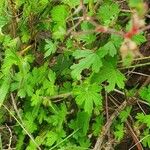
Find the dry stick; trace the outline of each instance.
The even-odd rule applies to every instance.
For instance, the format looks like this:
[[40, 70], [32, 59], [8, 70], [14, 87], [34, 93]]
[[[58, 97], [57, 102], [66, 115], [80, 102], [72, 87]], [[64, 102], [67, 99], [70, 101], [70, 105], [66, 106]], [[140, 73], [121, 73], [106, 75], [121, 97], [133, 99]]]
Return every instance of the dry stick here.
[[120, 35], [120, 36], [124, 37], [124, 32], [120, 31], [115, 31], [117, 30], [110, 28], [106, 28], [105, 26], [99, 25], [95, 20], [94, 22], [93, 18], [88, 16], [87, 18], [86, 16], [87, 21], [88, 21], [96, 27], [95, 33], [96, 32], [100, 32], [99, 29], [106, 30], [102, 32], [107, 33], [108, 33]]
[[19, 52], [20, 55], [24, 55], [32, 46], [33, 45], [30, 45], [28, 46]]
[[10, 135], [8, 147], [8, 150], [10, 149], [11, 150], [12, 138], [12, 132], [9, 126], [6, 124], [7, 129], [8, 128]]
[[[124, 101], [117, 109], [111, 116], [105, 125], [102, 129], [102, 130], [97, 140], [93, 150], [100, 150], [101, 148], [101, 146], [105, 137], [106, 134], [108, 133], [109, 129], [111, 126], [113, 122], [113, 121], [119, 114], [127, 105], [131, 105], [135, 102], [135, 98], [138, 94], [139, 90], [135, 93], [134, 97], [127, 102], [128, 101]], [[149, 84], [150, 82], [150, 77], [148, 77], [144, 83], [141, 87], [141, 88]]]
[[3, 150], [2, 142], [1, 133], [0, 136], [0, 149]]
[[149, 30], [150, 29], [150, 25], [149, 25], [147, 26], [146, 26], [139, 30], [139, 32], [144, 32], [142, 31]]
[[[106, 112], [106, 116], [108, 122], [109, 119], [108, 106], [108, 96], [106, 90], [105, 93], [105, 102]], [[110, 142], [110, 131], [108, 131], [108, 139]]]
[[[137, 137], [137, 136], [134, 131], [131, 127], [129, 122], [127, 121], [126, 120], [126, 124], [128, 128], [131, 133], [131, 135], [135, 143], [137, 143], [139, 141]], [[142, 145], [140, 143], [138, 144], [137, 145], [138, 150], [141, 150], [142, 149]], [[118, 108], [119, 105], [110, 98], [110, 99]]]
[[144, 114], [145, 116], [146, 114], [142, 107], [137, 100], [137, 103], [139, 107]]
[[101, 148], [101, 146], [104, 140], [106, 134], [108, 133], [109, 129], [111, 126], [114, 120], [119, 114], [127, 105], [127, 101], [124, 101], [117, 109], [110, 117], [106, 124], [105, 125], [102, 129], [102, 130], [97, 140], [93, 150], [100, 150]]
[[34, 144], [35, 144], [38, 149], [38, 150], [42, 150], [41, 149], [32, 136], [25, 128], [20, 122], [14, 115], [7, 107], [8, 106], [6, 106], [3, 104], [2, 103], [3, 106], [10, 114], [16, 121], [21, 127], [30, 138]]
[[[127, 121], [125, 122], [128, 128], [131, 133], [131, 135], [135, 143], [139, 142], [138, 138], [137, 137], [137, 136], [134, 131], [131, 127], [129, 122]], [[141, 143], [138, 143], [137, 146], [138, 150], [143, 150]], [[118, 107], [119, 105], [115, 102], [109, 97], [112, 102]]]
[[128, 71], [128, 73], [133, 74], [140, 75], [145, 77], [149, 77], [150, 75], [138, 72], [132, 71]]
[[126, 121], [126, 124], [128, 128], [131, 133], [131, 135], [135, 143], [139, 143], [137, 145], [136, 145], [138, 150], [143, 150], [143, 148], [140, 142], [139, 142], [139, 138], [138, 140], [137, 136], [134, 131], [131, 127], [128, 121]]
[[8, 2], [10, 6], [13, 16], [16, 16], [15, 18], [12, 18], [12, 32], [14, 33], [12, 33], [14, 38], [15, 37], [16, 37], [17, 21], [17, 12], [17, 11], [15, 7], [15, 2], [13, 0], [9, 0]]
[[68, 36], [79, 24], [80, 26], [80, 24], [84, 19], [82, 16], [77, 23], [72, 27], [68, 30], [65, 36]]
[[131, 147], [128, 149], [130, 150], [134, 148], [138, 143], [140, 143], [145, 139], [150, 136], [149, 134], [147, 135], [141, 139], [141, 140]]
[[23, 125], [23, 121], [19, 113], [16, 103], [16, 101], [12, 93], [11, 94], [11, 98], [14, 109], [18, 117], [22, 123]]
[[94, 5], [94, 10], [97, 10], [98, 9], [100, 4], [102, 1], [103, 0], [97, 0], [97, 2], [95, 6]]

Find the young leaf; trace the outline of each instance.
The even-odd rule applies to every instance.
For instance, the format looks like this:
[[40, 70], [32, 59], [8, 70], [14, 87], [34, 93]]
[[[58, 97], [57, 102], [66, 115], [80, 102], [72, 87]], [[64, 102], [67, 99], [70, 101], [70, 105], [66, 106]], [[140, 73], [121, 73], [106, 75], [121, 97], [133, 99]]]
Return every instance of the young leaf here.
[[122, 123], [125, 122], [130, 114], [131, 110], [132, 107], [127, 107], [126, 109], [120, 112], [119, 117]]
[[102, 115], [101, 115], [97, 117], [96, 117], [95, 121], [92, 126], [93, 134], [94, 136], [98, 136], [101, 130], [103, 125], [104, 119]]
[[102, 99], [100, 94], [101, 88], [97, 83], [91, 84], [87, 83], [83, 83], [83, 84], [79, 86], [79, 85], [74, 88], [73, 92], [76, 97], [75, 99], [78, 105], [82, 107], [83, 105], [84, 110], [90, 114], [92, 113], [93, 108], [94, 104], [96, 106], [100, 106], [101, 108], [102, 104]]
[[[96, 35], [92, 34], [93, 33], [89, 33], [87, 34], [82, 34], [79, 36], [79, 40], [80, 40], [86, 43], [87, 44], [89, 44], [95, 41], [96, 39]], [[81, 26], [81, 30], [85, 31], [89, 32], [88, 31], [93, 29], [93, 25], [92, 25], [88, 22], [86, 21], [82, 23]]]
[[3, 80], [3, 82], [0, 88], [0, 108], [2, 106], [3, 102], [5, 99], [10, 87], [10, 79], [7, 77], [6, 76]]
[[134, 35], [132, 39], [134, 40], [132, 41], [134, 41], [139, 45], [140, 45], [145, 42], [147, 41], [147, 40], [143, 34], [136, 34], [138, 35]]
[[35, 120], [32, 113], [30, 112], [26, 112], [25, 117], [23, 120], [26, 128], [27, 128], [28, 132], [31, 133], [32, 133], [37, 130], [37, 123], [36, 125]]
[[142, 99], [143, 99], [149, 103], [150, 103], [150, 85], [147, 87], [143, 87], [140, 91], [140, 95]]
[[141, 137], [143, 146], [146, 147], [150, 148], [150, 133], [149, 129], [148, 129], [144, 130], [144, 131]]
[[46, 52], [45, 52], [44, 56], [45, 58], [56, 52], [57, 46], [56, 48], [57, 43], [53, 43], [53, 42], [49, 40], [45, 40], [46, 42], [45, 48], [44, 48]]
[[115, 138], [119, 141], [123, 138], [124, 134], [124, 128], [123, 124], [117, 124], [115, 127], [115, 131], [114, 132]]
[[73, 78], [78, 79], [78, 81], [81, 77], [81, 72], [85, 69], [90, 69], [88, 68], [92, 67], [92, 71], [94, 72], [98, 72], [100, 68], [102, 65], [102, 63], [100, 58], [97, 53], [93, 52], [90, 50], [78, 50], [74, 52], [73, 55], [76, 59], [80, 59], [78, 64], [75, 64], [71, 66], [72, 71], [71, 73]]
[[138, 121], [139, 122], [147, 125], [148, 128], [150, 128], [150, 115], [146, 115], [142, 113], [138, 113], [136, 117], [136, 118]]
[[51, 11], [51, 16], [54, 24], [53, 31], [53, 37], [56, 39], [63, 39], [64, 37], [64, 35], [66, 31], [66, 20], [69, 15], [69, 11], [67, 5], [60, 5], [53, 7], [53, 9]]
[[61, 23], [61, 22], [65, 22], [65, 21], [69, 14], [68, 7], [65, 5], [60, 5], [53, 7], [53, 9], [51, 11], [51, 16], [53, 21]]
[[103, 3], [100, 7], [98, 11], [98, 15], [99, 19], [103, 22], [103, 24], [108, 26], [114, 22], [117, 18], [119, 14], [120, 11], [118, 3], [110, 3], [104, 2], [106, 3]]
[[103, 46], [104, 47], [99, 48], [98, 53], [101, 58], [108, 54], [113, 57], [114, 57], [115, 54], [116, 56], [117, 50], [115, 46], [112, 41], [109, 41], [108, 43]]
[[124, 88], [124, 86], [125, 76], [116, 68], [109, 62], [105, 61], [103, 66], [99, 72], [94, 74], [92, 77], [92, 81], [101, 83], [105, 81], [109, 82], [108, 83], [108, 86], [107, 84], [106, 89], [108, 92], [113, 91], [116, 85], [120, 88]]
[[[87, 133], [89, 126], [90, 117], [89, 116], [87, 112], [78, 112], [76, 119], [72, 120], [71, 121], [69, 125], [70, 128], [75, 130], [79, 129], [78, 137], [79, 136], [80, 137], [84, 137]], [[77, 135], [74, 135], [75, 138]]]

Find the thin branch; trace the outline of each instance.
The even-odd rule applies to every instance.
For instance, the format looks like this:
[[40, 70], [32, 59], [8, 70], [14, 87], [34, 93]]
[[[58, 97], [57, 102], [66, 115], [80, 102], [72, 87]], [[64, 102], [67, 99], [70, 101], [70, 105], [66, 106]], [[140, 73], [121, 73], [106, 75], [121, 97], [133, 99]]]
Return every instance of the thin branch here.
[[9, 113], [16, 121], [25, 132], [30, 138], [35, 145], [38, 149], [38, 150], [42, 150], [41, 149], [37, 143], [36, 142], [32, 135], [28, 132], [22, 124], [21, 122], [20, 124], [20, 122], [14, 115], [7, 107], [7, 105], [6, 107], [3, 103], [2, 105]]
[[17, 107], [15, 98], [14, 97], [12, 93], [11, 94], [11, 98], [14, 109], [18, 117], [23, 124], [23, 121]]
[[[128, 121], [124, 122], [126, 123], [127, 127], [128, 128], [135, 143], [137, 143], [139, 140], [136, 134], [135, 133], [135, 132], [132, 128], [129, 122]], [[140, 143], [138, 144], [137, 145], [138, 150], [143, 150], [142, 146]], [[120, 106], [109, 97], [112, 102], [118, 107]]]
[[124, 101], [116, 110], [110, 117], [106, 124], [103, 126], [101, 133], [100, 133], [95, 145], [93, 150], [100, 150], [101, 148], [101, 146], [104, 140], [106, 134], [108, 133], [109, 129], [111, 126], [115, 118], [117, 118], [117, 117], [122, 110], [127, 106], [127, 101]]
[[54, 99], [66, 98], [72, 95], [74, 93], [71, 92], [67, 92], [69, 93], [65, 93], [61, 94], [48, 97], [45, 98]]
[[147, 135], [140, 140], [131, 147], [128, 149], [130, 150], [134, 148], [137, 144], [141, 143], [144, 139], [149, 137], [150, 135], [149, 134]]
[[[106, 90], [105, 93], [105, 102], [106, 114], [106, 118], [108, 122], [109, 119], [108, 106], [108, 96]], [[108, 139], [110, 142], [110, 131], [108, 131]]]
[[150, 62], [146, 62], [148, 63], [144, 63], [131, 66], [127, 67], [121, 67], [119, 68], [120, 70], [127, 69], [135, 68], [142, 67], [150, 65]]
[[138, 138], [134, 131], [130, 125], [131, 124], [127, 121], [126, 120], [126, 124], [128, 128], [131, 133], [131, 137], [132, 136], [134, 142], [139, 144], [136, 145], [138, 150], [143, 150], [142, 144], [140, 143]]
[[12, 138], [12, 132], [9, 126], [6, 124], [6, 128], [7, 127], [10, 134], [10, 136], [9, 140], [8, 149], [12, 150], [11, 149], [13, 148], [11, 148]]
[[150, 75], [138, 72], [130, 71], [128, 71], [128, 73], [133, 74], [139, 75], [147, 77], [149, 77]]
[[2, 142], [1, 133], [0, 136], [0, 149], [3, 150]]

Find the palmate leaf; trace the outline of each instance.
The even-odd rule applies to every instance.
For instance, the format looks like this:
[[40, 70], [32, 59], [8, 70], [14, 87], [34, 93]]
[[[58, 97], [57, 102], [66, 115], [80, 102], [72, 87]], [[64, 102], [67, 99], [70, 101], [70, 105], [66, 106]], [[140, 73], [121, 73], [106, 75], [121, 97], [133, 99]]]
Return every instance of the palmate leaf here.
[[119, 6], [117, 3], [109, 2], [110, 1], [103, 3], [100, 7], [98, 11], [98, 15], [99, 19], [103, 22], [103, 24], [108, 26], [109, 25], [114, 22], [117, 18], [119, 14], [120, 11]]
[[90, 118], [88, 113], [86, 112], [85, 112], [81, 111], [83, 112], [78, 112], [76, 119], [72, 119], [69, 124], [69, 127], [75, 131], [79, 129], [79, 130], [78, 134], [73, 135], [75, 139], [76, 138], [77, 139], [82, 137], [86, 136], [86, 135], [88, 131]]
[[143, 146], [146, 147], [150, 148], [150, 133], [149, 129], [146, 129], [143, 133], [143, 135], [141, 137]]
[[72, 71], [71, 73], [72, 77], [79, 80], [81, 77], [81, 72], [85, 69], [90, 69], [88, 68], [92, 67], [92, 71], [94, 72], [98, 72], [100, 68], [102, 65], [101, 59], [100, 58], [97, 53], [94, 52], [90, 50], [78, 50], [74, 52], [73, 55], [76, 59], [81, 59], [78, 64], [73, 64], [71, 67]]
[[53, 43], [53, 42], [49, 40], [45, 40], [46, 42], [45, 48], [44, 48], [46, 52], [45, 51], [44, 57], [47, 57], [54, 53], [55, 53], [56, 49], [56, 43]]
[[150, 115], [146, 115], [142, 113], [138, 113], [136, 117], [136, 118], [138, 121], [139, 122], [147, 125], [148, 128], [150, 128]]
[[82, 107], [84, 108], [85, 112], [88, 112], [88, 114], [91, 114], [93, 109], [94, 104], [96, 106], [100, 106], [101, 108], [102, 104], [102, 98], [100, 94], [101, 88], [97, 83], [91, 84], [87, 83], [83, 83], [83, 84], [79, 86], [79, 85], [74, 88], [73, 92], [76, 97], [75, 99], [77, 104]]
[[[93, 34], [93, 33], [90, 33], [86, 34], [82, 34], [78, 36], [79, 40], [85, 42], [87, 44], [89, 44], [95, 41], [96, 39], [96, 35]], [[90, 30], [94, 29], [93, 25], [86, 21], [85, 20], [82, 24], [81, 22], [81, 30], [84, 31], [88, 32]]]
[[146, 101], [150, 104], [150, 85], [148, 87], [144, 87], [140, 90], [140, 94], [139, 92], [141, 98]]
[[69, 10], [67, 6], [68, 5], [60, 5], [53, 7], [53, 9], [51, 10], [51, 14], [52, 20], [54, 25], [52, 31], [53, 29], [53, 37], [56, 39], [63, 39], [64, 37], [65, 32], [66, 34], [66, 20], [69, 15]]
[[109, 41], [108, 43], [103, 46], [104, 47], [99, 48], [98, 53], [100, 57], [103, 57], [108, 54], [113, 57], [114, 57], [115, 54], [116, 56], [117, 50], [115, 46], [112, 41]]
[[113, 91], [116, 85], [120, 88], [124, 88], [124, 86], [125, 76], [116, 68], [109, 62], [107, 61], [105, 61], [103, 66], [99, 72], [94, 74], [92, 77], [92, 81], [94, 82], [98, 82], [101, 83], [105, 81], [109, 82], [108, 83], [108, 85], [106, 87], [107, 92]]
[[65, 22], [65, 19], [68, 17], [69, 13], [67, 5], [60, 5], [53, 7], [53, 9], [51, 11], [51, 16], [53, 21], [58, 22]]
[[123, 138], [124, 134], [124, 125], [122, 124], [117, 124], [115, 127], [115, 131], [114, 132], [115, 138], [119, 141]]

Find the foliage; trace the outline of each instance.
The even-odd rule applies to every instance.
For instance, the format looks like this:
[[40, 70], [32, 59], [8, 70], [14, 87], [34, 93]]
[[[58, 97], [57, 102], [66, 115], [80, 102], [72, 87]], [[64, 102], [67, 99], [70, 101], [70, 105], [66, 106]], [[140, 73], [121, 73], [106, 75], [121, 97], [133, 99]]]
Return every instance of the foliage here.
[[[111, 97], [117, 99], [117, 103], [121, 104], [125, 100], [131, 99], [126, 95], [130, 90], [126, 85], [126, 81], [128, 80], [128, 76], [123, 64], [128, 64], [128, 62], [122, 62], [122, 55], [120, 48], [126, 37], [124, 35], [132, 30], [132, 12], [129, 16], [128, 12], [122, 12], [122, 5], [118, 2], [111, 0], [104, 0], [102, 4], [95, 0], [84, 0], [83, 5], [81, 0], [64, 0], [57, 2], [54, 0], [16, 0], [12, 1], [1, 0], [0, 7], [0, 109], [0, 126], [5, 132], [1, 134], [2, 138], [2, 145], [3, 149], [11, 149], [15, 148], [19, 150], [23, 149], [30, 150], [40, 149], [75, 150], [93, 149], [95, 142], [105, 126], [105, 123], [111, 119], [112, 111], [115, 112], [115, 108], [120, 106], [111, 102]], [[109, 130], [112, 135], [113, 140], [119, 143], [125, 136], [126, 132], [126, 128], [125, 124], [133, 110], [131, 105], [118, 113], [116, 119], [112, 120], [112, 125]], [[134, 117], [135, 125], [139, 127], [141, 123], [147, 126], [143, 133], [140, 137], [142, 138], [149, 135], [150, 123], [150, 115], [139, 113]], [[143, 19], [144, 4], [142, 0], [130, 0], [125, 4], [128, 8], [137, 10], [139, 16]], [[137, 85], [134, 89], [142, 100], [150, 103], [150, 86], [139, 88]], [[130, 40], [139, 46], [146, 41], [145, 32], [139, 29], [140, 32], [133, 35]], [[143, 140], [143, 146], [150, 148], [149, 137]], [[122, 23], [120, 18], [128, 16], [126, 22]], [[123, 96], [118, 96], [115, 92], [124, 93]], [[105, 105], [106, 98], [109, 106]], [[131, 64], [134, 64], [134, 55]]]

